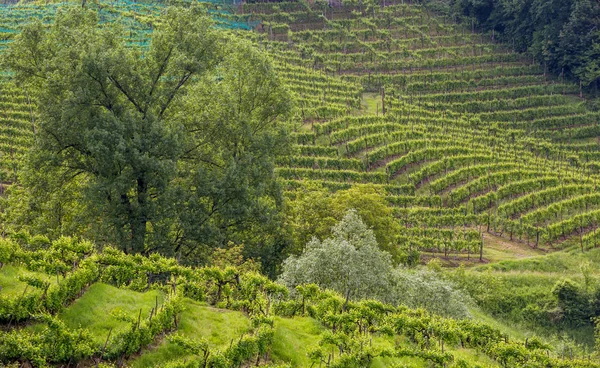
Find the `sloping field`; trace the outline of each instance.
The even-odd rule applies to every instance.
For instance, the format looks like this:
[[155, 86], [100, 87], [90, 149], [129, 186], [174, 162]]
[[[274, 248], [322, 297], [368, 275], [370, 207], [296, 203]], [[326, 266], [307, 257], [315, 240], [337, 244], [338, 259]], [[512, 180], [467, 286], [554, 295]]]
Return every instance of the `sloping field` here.
[[[270, 50], [290, 88], [300, 95], [301, 123], [296, 131], [297, 155], [281, 159], [278, 173], [292, 191], [309, 182], [317, 182], [332, 190], [344, 189], [354, 185], [372, 185], [387, 197], [407, 235], [399, 246], [416, 247], [424, 252], [466, 258], [477, 257], [486, 241], [480, 232], [487, 231], [533, 247], [561, 248], [573, 243], [584, 250], [598, 245], [597, 160], [598, 143], [588, 140], [598, 136], [598, 114], [589, 110], [580, 95], [578, 86], [548, 74], [532, 60], [510, 51], [507, 46], [494, 42], [491, 35], [478, 34], [441, 16], [437, 16], [418, 5], [396, 4], [328, 6], [318, 3], [311, 7], [294, 2], [245, 4], [244, 11], [261, 20], [259, 42]], [[357, 109], [354, 90], [352, 84], [362, 86], [363, 101]], [[319, 106], [320, 113], [305, 113], [308, 106]]]

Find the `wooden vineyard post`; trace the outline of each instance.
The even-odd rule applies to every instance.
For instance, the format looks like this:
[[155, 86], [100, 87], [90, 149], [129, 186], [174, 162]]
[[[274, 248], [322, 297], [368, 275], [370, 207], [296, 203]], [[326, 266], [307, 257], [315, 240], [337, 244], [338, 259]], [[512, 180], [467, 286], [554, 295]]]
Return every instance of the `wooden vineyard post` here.
[[383, 86], [381, 89], [382, 111], [382, 115], [384, 115], [386, 114], [385, 103], [385, 89]]
[[101, 352], [100, 355], [99, 359], [96, 362], [96, 367], [98, 367], [101, 359], [105, 352], [111, 335], [112, 331], [113, 328], [111, 327], [108, 334], [107, 339], [106, 339]]
[[481, 239], [479, 253], [479, 261], [482, 262], [483, 262], [483, 253], [484, 237], [482, 233], [481, 235]]

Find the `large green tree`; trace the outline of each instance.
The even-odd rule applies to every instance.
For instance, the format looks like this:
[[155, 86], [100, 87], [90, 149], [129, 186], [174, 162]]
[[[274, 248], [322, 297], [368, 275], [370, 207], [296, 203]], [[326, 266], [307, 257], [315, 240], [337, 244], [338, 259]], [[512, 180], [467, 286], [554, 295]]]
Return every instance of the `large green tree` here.
[[[279, 81], [268, 58], [249, 43], [217, 29], [201, 8], [169, 8], [161, 18], [147, 50], [126, 45], [123, 29], [117, 26], [100, 27], [95, 11], [75, 8], [59, 12], [50, 28], [35, 21], [18, 36], [4, 57], [4, 63], [14, 72], [19, 83], [35, 92], [39, 102], [40, 126], [28, 161], [24, 184], [28, 192], [60, 192], [65, 185], [76, 182], [81, 195], [72, 197], [84, 200], [87, 209], [78, 212], [77, 221], [86, 223], [86, 230], [98, 240], [116, 243], [128, 252], [141, 253], [156, 251], [186, 255], [206, 253], [197, 251], [224, 244], [228, 237], [245, 241], [244, 232], [273, 227], [280, 201], [280, 192], [273, 175], [273, 157], [287, 149], [287, 135], [283, 122], [291, 108], [287, 91]], [[30, 202], [49, 197], [29, 195]], [[30, 209], [42, 212], [43, 206], [38, 203]]]
[[331, 234], [332, 226], [341, 221], [349, 209], [354, 209], [365, 223], [372, 229], [379, 247], [391, 254], [395, 262], [400, 261], [402, 250], [398, 248], [398, 237], [401, 231], [399, 223], [394, 217], [393, 212], [384, 198], [384, 194], [371, 185], [356, 186], [346, 190], [340, 190], [334, 193], [328, 191], [320, 185], [311, 183], [299, 188], [294, 194], [293, 200], [288, 202], [285, 209], [286, 221], [292, 236], [296, 252], [300, 251], [310, 241], [312, 237], [325, 238]]

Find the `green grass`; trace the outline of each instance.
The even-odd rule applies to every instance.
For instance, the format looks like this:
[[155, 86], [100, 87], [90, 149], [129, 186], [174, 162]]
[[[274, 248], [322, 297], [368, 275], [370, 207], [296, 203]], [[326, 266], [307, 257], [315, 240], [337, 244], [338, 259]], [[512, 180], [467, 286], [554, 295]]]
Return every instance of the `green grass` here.
[[[528, 256], [519, 248], [513, 251], [518, 254], [512, 259], [505, 259], [484, 265], [475, 266], [465, 274], [466, 279], [459, 283], [470, 286], [466, 287], [475, 299], [480, 301], [482, 310], [470, 310], [474, 318], [519, 339], [524, 339], [535, 334], [556, 347], [560, 340], [557, 336], [566, 335], [577, 343], [591, 348], [594, 343], [592, 326], [572, 327], [556, 324], [523, 320], [528, 312], [523, 312], [526, 305], [534, 310], [544, 310], [552, 307], [555, 298], [551, 295], [554, 285], [563, 278], [568, 278], [583, 285], [586, 271], [592, 279], [598, 280], [600, 270], [593, 266], [600, 262], [600, 249], [593, 249], [582, 253], [577, 247], [544, 255]], [[495, 316], [505, 313], [501, 319]]]
[[542, 256], [546, 254], [545, 252], [539, 249], [535, 249], [525, 244], [510, 241], [510, 240], [489, 234], [484, 233], [484, 237], [483, 258], [491, 262], [497, 262], [511, 260], [518, 260], [531, 257]]
[[[397, 358], [395, 357], [378, 357], [373, 360], [370, 367], [373, 368], [395, 367], [418, 368], [428, 367], [428, 365], [422, 358], [408, 357]], [[410, 343], [404, 340], [404, 338], [398, 336], [394, 337], [384, 336], [375, 336], [371, 339], [373, 347], [381, 349], [393, 349], [397, 346], [410, 345]]]
[[120, 289], [106, 284], [98, 283], [91, 286], [86, 293], [62, 313], [59, 315], [69, 328], [87, 328], [93, 335], [97, 343], [103, 344], [106, 339], [111, 328], [113, 328], [112, 335], [127, 328], [127, 322], [122, 321], [112, 316], [111, 313], [119, 311], [129, 316], [137, 318], [141, 310], [141, 318], [147, 318], [151, 310], [155, 305], [158, 297], [158, 304], [162, 303], [163, 297], [162, 293], [155, 291], [151, 291], [142, 293], [124, 289]]
[[[559, 273], [567, 275], [581, 275], [580, 269], [581, 265], [586, 263], [595, 264], [600, 263], [600, 249], [593, 249], [583, 253], [577, 249], [571, 249], [550, 254], [523, 259], [503, 260], [496, 263], [480, 266], [475, 269], [480, 270], [489, 270], [506, 272], [509, 271], [533, 272], [554, 273]], [[590, 271], [595, 274], [600, 274], [600, 269], [591, 266]]]
[[307, 367], [311, 365], [310, 360], [307, 355], [311, 348], [317, 347], [319, 339], [319, 335], [326, 330], [315, 320], [307, 317], [299, 317], [290, 319], [275, 317], [275, 336], [273, 346], [272, 355], [275, 362], [288, 363], [295, 367]]
[[365, 114], [377, 114], [378, 111], [381, 115], [381, 96], [376, 93], [363, 93], [362, 97], [361, 106], [361, 111]]
[[534, 336], [539, 338], [546, 343], [556, 347], [559, 342], [559, 337], [565, 336], [577, 343], [588, 348], [593, 348], [594, 344], [594, 327], [590, 325], [586, 326], [568, 328], [563, 326], [561, 329], [541, 326], [534, 327], [532, 326], [519, 326], [519, 324], [512, 324], [507, 321], [502, 321], [484, 312], [477, 308], [471, 308], [470, 312], [474, 320], [478, 321], [497, 329], [510, 336], [522, 340]]
[[[275, 336], [272, 351], [272, 358], [275, 363], [286, 363], [294, 367], [311, 367], [311, 362], [307, 355], [310, 350], [318, 346], [320, 336], [325, 330], [316, 320], [306, 317], [299, 317], [291, 319], [275, 317]], [[429, 363], [419, 358], [408, 357], [398, 358], [375, 358], [369, 367], [374, 368], [395, 367], [418, 368], [430, 367]], [[486, 367], [498, 367], [496, 363], [486, 356], [471, 349], [450, 349], [449, 351], [457, 357], [464, 359], [474, 366], [480, 364]], [[400, 337], [375, 336], [369, 341], [375, 349], [393, 349], [397, 346], [407, 346], [412, 344]]]
[[[27, 286], [27, 284], [18, 280], [19, 276], [37, 277], [42, 279], [51, 283], [56, 283], [56, 278], [46, 274], [42, 273], [29, 271], [24, 268], [22, 268], [10, 265], [4, 265], [0, 270], [0, 295], [13, 296], [22, 294]], [[28, 291], [34, 290], [35, 289], [29, 286]]]
[[[447, 351], [452, 354], [456, 359], [461, 358], [468, 362], [470, 367], [475, 367], [478, 365], [482, 365], [486, 367], [500, 367], [497, 363], [485, 355], [472, 349], [452, 348], [446, 347]], [[409, 357], [397, 358], [378, 358], [373, 361], [370, 368], [397, 367], [421, 368], [430, 367], [431, 364], [420, 358]], [[391, 337], [377, 336], [372, 339], [374, 347], [383, 348], [393, 348], [396, 346], [414, 346], [409, 342], [400, 337]]]
[[479, 366], [488, 368], [495, 367], [501, 367], [498, 363], [486, 355], [478, 352], [472, 349], [464, 349], [460, 348], [462, 349], [450, 350], [456, 359], [462, 359], [468, 362], [470, 367], [475, 367]]
[[532, 334], [524, 331], [518, 327], [498, 320], [482, 311], [478, 308], [469, 308], [469, 312], [474, 320], [483, 323], [515, 338], [524, 340], [526, 338]]
[[[219, 309], [208, 307], [201, 303], [190, 300], [185, 300], [185, 309], [181, 315], [180, 322], [177, 332], [178, 333], [189, 338], [206, 339], [212, 349], [224, 350], [231, 344], [232, 340], [238, 339], [242, 335], [250, 329], [250, 322], [248, 318], [240, 312]], [[157, 345], [146, 350], [138, 357], [130, 362], [129, 366], [134, 367], [159, 367], [164, 363], [168, 361], [180, 358], [185, 358], [186, 354], [177, 345], [173, 344], [166, 340], [161, 340]]]
[[[327, 330], [320, 325], [318, 321], [308, 317], [285, 318], [275, 317], [275, 334], [272, 352], [272, 358], [275, 363], [285, 363], [289, 364], [293, 367], [310, 367], [312, 364], [307, 354], [314, 348], [318, 347], [320, 335]], [[423, 360], [412, 358], [377, 358], [372, 363], [371, 367], [390, 367], [394, 366], [415, 367], [425, 367]], [[391, 338], [374, 336], [372, 340], [373, 346], [377, 348], [393, 348], [395, 343]]]

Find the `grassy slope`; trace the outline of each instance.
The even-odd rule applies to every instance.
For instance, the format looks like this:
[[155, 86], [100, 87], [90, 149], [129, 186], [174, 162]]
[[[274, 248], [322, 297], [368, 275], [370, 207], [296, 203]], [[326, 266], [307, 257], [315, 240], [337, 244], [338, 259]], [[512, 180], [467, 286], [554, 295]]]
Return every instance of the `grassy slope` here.
[[[476, 267], [475, 270], [487, 270], [507, 272], [510, 271], [552, 273], [557, 273], [567, 276], [581, 276], [581, 266], [587, 262], [597, 265], [600, 261], [600, 249], [593, 249], [583, 253], [576, 248], [567, 250], [546, 255], [523, 259], [505, 260], [495, 263]], [[600, 270], [596, 267], [591, 267], [590, 272], [600, 277]]]
[[[317, 346], [320, 338], [319, 335], [326, 330], [316, 321], [308, 317], [291, 319], [276, 317], [275, 322], [276, 329], [272, 355], [273, 361], [277, 363], [286, 363], [290, 364], [294, 367], [310, 367], [311, 363], [307, 355], [311, 349]], [[419, 358], [377, 358], [371, 364], [371, 368], [395, 367], [418, 368], [429, 367], [428, 363]], [[458, 349], [454, 350], [449, 350], [456, 356], [466, 360], [473, 366], [479, 364], [483, 364], [487, 367], [494, 367], [498, 366], [495, 362], [491, 360], [486, 356], [469, 349]], [[409, 346], [410, 342], [380, 336], [376, 336], [372, 340], [373, 347], [384, 348], [393, 348], [396, 346]]]
[[127, 328], [127, 322], [122, 321], [112, 315], [116, 312], [122, 313], [130, 317], [137, 318], [141, 309], [142, 317], [147, 317], [158, 299], [158, 304], [162, 303], [163, 298], [162, 294], [156, 291], [150, 291], [146, 293], [142, 293], [121, 289], [105, 284], [98, 283], [91, 286], [87, 292], [72, 305], [63, 312], [60, 317], [70, 328], [87, 328], [95, 338], [100, 345], [105, 341], [110, 329], [113, 328], [113, 334]]
[[[594, 266], [600, 262], [600, 249], [593, 249], [584, 253], [576, 248], [560, 251], [549, 254], [533, 256], [530, 254], [522, 256], [523, 251], [515, 250], [512, 257], [505, 257], [497, 262], [475, 266], [466, 272], [466, 277], [481, 280], [481, 292], [476, 293], [478, 297], [485, 294], [487, 288], [489, 293], [485, 299], [501, 301], [511, 296], [529, 296], [531, 302], [538, 302], [542, 305], [553, 299], [551, 295], [553, 286], [561, 279], [568, 278], [580, 283], [584, 283], [584, 270], [586, 269], [591, 279], [600, 279], [600, 269]], [[471, 311], [474, 318], [521, 339], [535, 334], [540, 335], [551, 343], [556, 343], [564, 333], [578, 343], [592, 347], [594, 343], [592, 326], [585, 326], [577, 328], [558, 328], [552, 325], [533, 327], [510, 322], [504, 318], [495, 317], [479, 309], [475, 309]], [[501, 292], [495, 295], [493, 289], [499, 286]], [[523, 247], [518, 244], [514, 247]]]
[[[162, 293], [155, 291], [140, 293], [99, 283], [89, 288], [87, 292], [60, 315], [70, 328], [85, 327], [95, 336], [99, 344], [103, 343], [111, 327], [116, 333], [128, 324], [112, 316], [113, 312], [118, 311], [135, 318], [141, 309], [143, 316], [147, 315], [156, 302], [162, 303]], [[514, 258], [474, 267], [466, 271], [474, 277], [478, 275], [491, 275], [496, 278], [508, 279], [521, 289], [535, 291], [541, 286], [547, 289], [558, 279], [567, 276], [577, 280], [582, 280], [580, 266], [583, 262], [600, 262], [600, 249], [581, 254], [578, 250], [562, 251], [536, 257], [537, 251], [522, 249], [520, 253], [515, 252]], [[187, 299], [185, 310], [182, 314], [178, 332], [188, 337], [206, 339], [212, 348], [225, 349], [233, 339], [239, 338], [250, 326], [250, 321], [242, 313], [211, 308]], [[306, 367], [311, 365], [307, 353], [319, 343], [320, 335], [326, 330], [312, 318], [299, 318], [289, 319], [277, 317], [275, 321], [276, 332], [272, 352], [272, 360], [277, 363], [288, 363], [295, 367]], [[152, 367], [177, 358], [186, 358], [181, 349], [165, 339], [159, 339], [156, 345], [150, 347], [129, 362], [131, 367]], [[514, 337], [521, 339], [531, 336], [532, 332], [515, 324], [498, 319], [478, 309], [472, 309], [473, 318], [497, 328]], [[0, 284], [4, 287], [2, 292], [22, 290], [23, 286], [13, 281], [21, 274], [44, 276], [28, 272], [13, 266], [5, 266], [0, 272]], [[395, 359], [387, 358], [377, 358], [370, 367], [394, 367], [398, 366], [419, 368], [428, 366], [427, 362], [414, 358]], [[493, 367], [498, 365], [485, 356], [471, 350], [456, 349], [451, 351], [454, 355], [468, 361], [471, 366]], [[409, 346], [409, 341], [393, 340], [383, 337], [374, 337], [372, 344], [382, 347]], [[567, 331], [579, 341], [585, 341], [590, 334], [590, 329]], [[600, 271], [592, 267], [591, 272], [596, 276]]]
[[[34, 277], [40, 278], [43, 280], [50, 282], [51, 284], [56, 282], [56, 278], [43, 273], [29, 271], [23, 268], [16, 267], [11, 265], [4, 265], [0, 270], [0, 293], [11, 296], [23, 294], [27, 286], [26, 282], [19, 281], [19, 276]], [[31, 292], [31, 286], [27, 289]]]
[[507, 260], [515, 260], [545, 255], [546, 253], [542, 250], [533, 248], [524, 244], [516, 242], [512, 242], [504, 238], [483, 232], [484, 236], [484, 241], [483, 258], [491, 262], [497, 262]]
[[[114, 332], [126, 327], [126, 323], [111, 316], [112, 312], [118, 310], [134, 318], [142, 308], [142, 314], [148, 313], [158, 298], [162, 302], [162, 295], [155, 291], [140, 293], [99, 283], [94, 285], [59, 317], [70, 327], [85, 327], [96, 337], [98, 343], [103, 343], [111, 326]], [[250, 321], [243, 313], [212, 308], [198, 302], [186, 300], [185, 309], [181, 316], [178, 333], [191, 338], [205, 338], [212, 348], [224, 350], [233, 340], [238, 338], [250, 328]], [[290, 319], [275, 317], [275, 336], [271, 356], [274, 363], [288, 363], [295, 367], [309, 367], [311, 363], [307, 355], [310, 350], [317, 346], [321, 335], [326, 330], [316, 320], [307, 317]], [[160, 339], [157, 344], [146, 349], [127, 364], [132, 367], [159, 367], [168, 361], [187, 357], [184, 352], [166, 339]], [[398, 366], [420, 368], [429, 367], [425, 361], [415, 358], [394, 359], [390, 358], [377, 358], [370, 367], [393, 367]], [[485, 363], [487, 367], [497, 365], [486, 357], [468, 349], [450, 350], [473, 365]], [[393, 347], [397, 345], [411, 345], [407, 342], [383, 337], [373, 337], [372, 344], [377, 347]]]
[[[158, 299], [159, 306], [163, 299], [163, 295], [157, 291], [152, 291], [141, 293], [125, 289], [120, 289], [100, 282], [91, 286], [84, 295], [62, 313], [59, 317], [71, 328], [83, 327], [88, 329], [96, 339], [97, 344], [103, 344], [111, 327], [113, 334], [127, 327], [127, 323], [112, 316], [113, 312], [118, 312], [136, 318], [141, 310], [144, 317], [148, 315]], [[178, 333], [191, 338], [205, 338], [212, 348], [225, 349], [233, 339], [239, 338], [250, 326], [250, 321], [242, 313], [212, 308], [191, 300], [185, 300], [185, 311], [182, 313]], [[160, 340], [157, 345], [153, 346], [131, 361], [129, 365], [133, 367], [143, 367], [160, 366], [162, 362], [185, 357], [183, 351], [175, 345], [165, 340]]]
[[310, 361], [306, 354], [310, 349], [318, 346], [318, 340], [317, 336], [325, 330], [318, 322], [311, 318], [297, 318], [289, 319], [277, 317], [275, 320], [275, 337], [273, 347], [273, 359], [278, 362], [288, 363], [298, 367], [305, 366], [310, 366]]
[[[207, 340], [210, 347], [222, 350], [228, 347], [232, 340], [238, 338], [250, 328], [250, 322], [248, 318], [240, 312], [211, 308], [197, 302], [190, 300], [186, 300], [185, 305], [185, 309], [181, 316], [181, 321], [178, 329], [178, 333], [187, 337], [198, 339], [202, 338]], [[145, 351], [137, 358], [131, 361], [130, 366], [135, 367], [160, 367], [162, 363], [179, 358], [186, 358], [185, 353], [177, 346], [171, 343], [166, 340], [162, 340], [155, 346]]]

